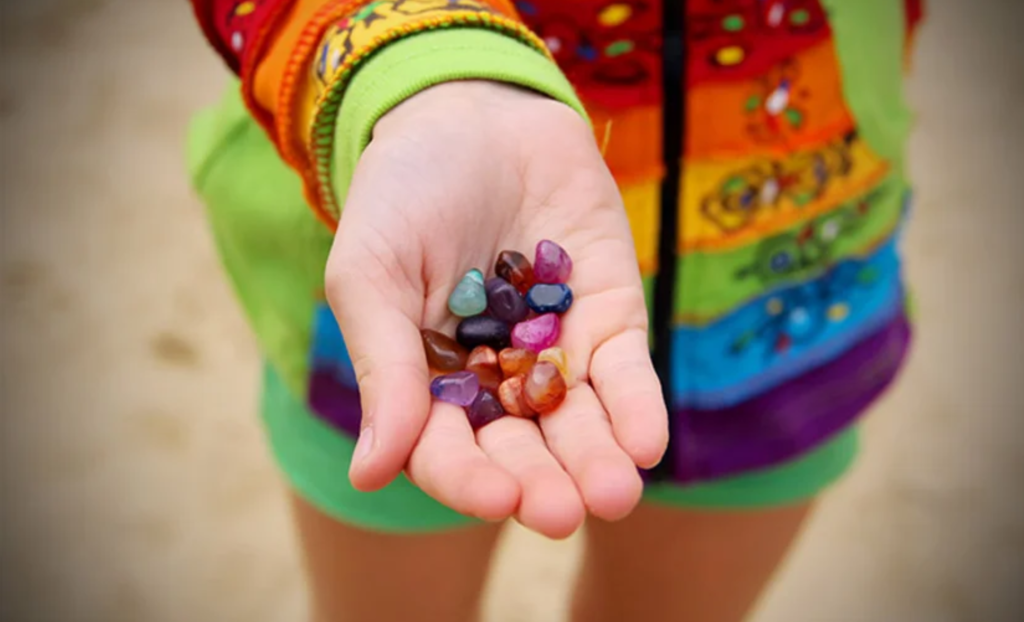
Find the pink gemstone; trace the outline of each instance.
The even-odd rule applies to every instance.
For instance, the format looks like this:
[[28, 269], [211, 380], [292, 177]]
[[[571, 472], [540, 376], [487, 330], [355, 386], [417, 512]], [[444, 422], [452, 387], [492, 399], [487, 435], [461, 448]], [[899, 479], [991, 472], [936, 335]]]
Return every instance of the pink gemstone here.
[[550, 284], [566, 283], [571, 275], [573, 264], [569, 254], [560, 246], [551, 240], [542, 240], [536, 245], [535, 259], [533, 267], [536, 282]]
[[537, 353], [555, 345], [560, 335], [560, 320], [556, 314], [548, 313], [526, 321], [518, 323], [512, 330], [512, 343], [514, 348], [522, 348]]

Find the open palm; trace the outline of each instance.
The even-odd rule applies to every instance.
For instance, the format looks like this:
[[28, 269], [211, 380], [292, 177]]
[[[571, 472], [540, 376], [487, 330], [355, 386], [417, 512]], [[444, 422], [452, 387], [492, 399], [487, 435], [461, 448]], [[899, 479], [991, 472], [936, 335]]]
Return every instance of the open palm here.
[[[366, 491], [383, 487], [403, 470], [427, 493], [457, 511], [492, 521], [515, 515], [523, 525], [554, 538], [569, 535], [581, 524], [587, 512], [611, 520], [626, 516], [638, 502], [642, 488], [636, 466], [649, 467], [659, 462], [667, 443], [667, 414], [648, 352], [648, 317], [629, 227], [615, 183], [606, 169], [588, 127], [572, 109], [542, 96], [499, 84], [464, 82], [445, 84], [420, 93], [388, 113], [379, 123], [355, 173], [327, 269], [327, 294], [348, 345], [363, 399], [363, 431], [349, 475], [355, 487]], [[567, 399], [555, 412], [535, 421], [506, 416], [474, 433], [460, 407], [430, 400], [428, 369], [419, 330], [430, 327], [453, 335], [456, 321], [446, 308], [448, 294], [466, 271], [475, 267], [487, 273], [501, 249], [529, 251], [543, 238], [555, 240], [572, 255], [574, 304], [564, 319], [559, 345], [568, 353], [571, 379]]]

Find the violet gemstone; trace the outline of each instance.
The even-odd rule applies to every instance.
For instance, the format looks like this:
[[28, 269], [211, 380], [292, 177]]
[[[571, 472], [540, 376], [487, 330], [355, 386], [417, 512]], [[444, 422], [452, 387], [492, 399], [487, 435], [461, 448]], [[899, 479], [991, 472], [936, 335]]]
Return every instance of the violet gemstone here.
[[558, 283], [566, 283], [571, 275], [573, 264], [569, 254], [560, 246], [551, 240], [542, 240], [536, 245], [535, 260], [533, 265], [535, 281], [539, 283], [553, 284]]
[[480, 390], [479, 380], [475, 373], [467, 371], [462, 371], [437, 377], [432, 381], [430, 389], [433, 396], [439, 400], [467, 408], [472, 404]]
[[536, 284], [529, 291], [526, 298], [526, 302], [530, 309], [539, 314], [553, 313], [562, 314], [568, 311], [573, 301], [573, 292], [567, 285], [560, 283], [558, 284]]
[[555, 345], [560, 335], [560, 320], [557, 314], [548, 313], [526, 321], [518, 323], [512, 330], [512, 343], [514, 348], [523, 348], [538, 353]]
[[493, 391], [482, 389], [476, 396], [474, 400], [467, 410], [468, 419], [473, 429], [478, 429], [495, 420], [506, 415], [500, 401]]
[[523, 320], [528, 315], [529, 309], [526, 302], [515, 287], [507, 281], [499, 277], [494, 277], [487, 280], [485, 287], [487, 298], [487, 310], [491, 316], [509, 324], [514, 324]]
[[456, 341], [469, 350], [481, 345], [486, 345], [498, 351], [508, 346], [510, 342], [510, 328], [508, 324], [496, 318], [487, 316], [474, 316], [462, 320], [456, 330]]

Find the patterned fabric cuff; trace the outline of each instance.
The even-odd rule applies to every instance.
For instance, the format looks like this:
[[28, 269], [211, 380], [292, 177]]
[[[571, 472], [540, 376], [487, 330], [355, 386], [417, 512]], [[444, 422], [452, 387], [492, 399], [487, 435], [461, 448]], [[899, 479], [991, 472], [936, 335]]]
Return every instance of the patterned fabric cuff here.
[[[375, 120], [390, 108], [423, 89], [440, 82], [467, 78], [494, 79], [535, 86], [542, 92], [556, 91], [564, 98], [576, 100], [571, 87], [564, 80], [542, 41], [515, 19], [502, 14], [481, 0], [383, 0], [371, 3], [326, 31], [320, 39], [305, 104], [307, 110], [298, 115], [310, 121], [299, 129], [307, 129], [305, 162], [306, 195], [320, 218], [334, 228], [340, 213], [339, 193], [335, 190], [332, 166], [335, 150], [335, 131], [343, 101], [355, 100], [361, 110], [368, 106], [377, 113], [359, 117], [357, 125], [344, 121], [340, 134], [347, 144], [356, 135], [364, 148]], [[355, 79], [361, 79], [367, 73], [376, 90], [361, 89], [350, 97], [344, 97]], [[350, 171], [339, 178], [346, 188]], [[552, 78], [562, 83], [546, 89]], [[404, 50], [398, 58], [393, 50], [399, 46]], [[391, 60], [378, 62], [381, 56]]]

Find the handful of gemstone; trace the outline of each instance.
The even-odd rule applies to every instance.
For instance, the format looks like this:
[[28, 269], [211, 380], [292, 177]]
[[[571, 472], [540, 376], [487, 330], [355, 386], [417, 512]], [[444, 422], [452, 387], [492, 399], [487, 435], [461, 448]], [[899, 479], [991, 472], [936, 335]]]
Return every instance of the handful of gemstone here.
[[573, 301], [573, 294], [567, 283], [572, 271], [572, 259], [560, 245], [544, 239], [537, 245], [533, 265], [521, 252], [502, 251], [495, 262], [494, 276], [485, 281], [483, 273], [476, 269], [469, 271], [453, 290], [448, 300], [449, 310], [461, 319], [454, 339], [429, 328], [421, 331], [428, 364], [439, 374], [431, 383], [431, 393], [436, 399], [464, 407], [473, 428], [477, 429], [505, 415], [531, 418], [552, 412], [563, 402], [568, 389], [568, 362], [565, 352], [555, 345], [560, 335], [562, 314], [568, 311]]

